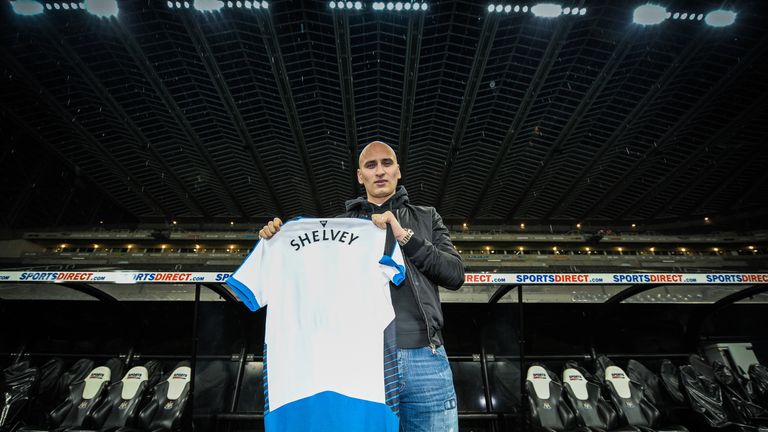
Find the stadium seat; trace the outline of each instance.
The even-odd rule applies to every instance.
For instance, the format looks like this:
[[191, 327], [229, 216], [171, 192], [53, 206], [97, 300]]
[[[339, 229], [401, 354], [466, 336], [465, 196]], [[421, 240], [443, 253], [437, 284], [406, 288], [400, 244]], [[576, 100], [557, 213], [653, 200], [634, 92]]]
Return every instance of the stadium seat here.
[[748, 423], [753, 424], [768, 425], [768, 413], [766, 409], [751, 400], [755, 396], [745, 389], [751, 383], [742, 383], [738, 376], [736, 376], [730, 368], [716, 360], [712, 365], [712, 369], [716, 380], [722, 387], [726, 396], [730, 401], [732, 405]]
[[138, 414], [138, 427], [124, 427], [116, 430], [120, 432], [167, 432], [180, 430], [182, 426], [182, 419], [188, 399], [191, 376], [191, 370], [187, 362], [182, 362], [174, 369], [166, 380], [161, 382], [154, 388], [152, 397], [146, 406]]
[[713, 430], [720, 430], [732, 432], [750, 432], [762, 430], [743, 423], [733, 421], [730, 413], [724, 402], [721, 388], [714, 378], [702, 373], [691, 365], [685, 365], [680, 368], [680, 376], [682, 387], [686, 394], [692, 409], [701, 424]]
[[101, 366], [92, 370], [84, 380], [74, 383], [70, 387], [70, 393], [66, 400], [50, 413], [50, 428], [26, 427], [19, 430], [28, 432], [47, 431], [53, 430], [60, 431], [70, 428], [80, 428], [98, 405], [106, 392], [112, 372], [107, 366]]
[[122, 380], [110, 386], [103, 401], [92, 413], [89, 420], [90, 428], [68, 429], [68, 432], [110, 432], [125, 426], [132, 426], [147, 386], [149, 375], [147, 368], [143, 366], [135, 366], [128, 371]]
[[752, 364], [750, 367], [748, 372], [753, 385], [756, 398], [758, 403], [763, 407], [768, 408], [768, 368], [759, 364]]
[[605, 366], [604, 376], [612, 399], [620, 416], [625, 419], [627, 424], [638, 427], [642, 430], [662, 432], [673, 431], [688, 431], [685, 427], [677, 425], [657, 426], [660, 416], [660, 412], [647, 398], [642, 387], [639, 383], [630, 380], [625, 371], [616, 365]]
[[680, 380], [679, 370], [677, 366], [673, 364], [670, 360], [664, 359], [661, 364], [659, 377], [666, 393], [674, 403], [681, 404], [685, 404], [685, 398]]
[[25, 361], [13, 364], [4, 370], [0, 379], [0, 432], [11, 431], [29, 409], [31, 404], [31, 399], [34, 395], [34, 389], [39, 377], [38, 369], [30, 366], [29, 362]]
[[577, 426], [577, 419], [573, 412], [563, 398], [563, 386], [554, 379], [552, 374], [541, 365], [533, 365], [527, 371], [526, 386], [534, 430], [544, 431], [571, 432], [587, 432], [591, 429]]
[[579, 369], [571, 368], [566, 368], [563, 373], [563, 382], [566, 398], [573, 410], [579, 425], [588, 427], [593, 430], [616, 432], [641, 431], [637, 428], [632, 426], [619, 427], [617, 414], [611, 404], [601, 395], [601, 387], [596, 383], [587, 381], [584, 375]]

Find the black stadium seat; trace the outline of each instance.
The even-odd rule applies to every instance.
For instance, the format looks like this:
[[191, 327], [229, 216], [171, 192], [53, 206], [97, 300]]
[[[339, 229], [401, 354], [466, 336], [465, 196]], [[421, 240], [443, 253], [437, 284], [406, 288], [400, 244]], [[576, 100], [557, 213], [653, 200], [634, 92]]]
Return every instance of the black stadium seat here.
[[563, 373], [563, 383], [566, 397], [576, 416], [579, 425], [591, 428], [589, 429], [613, 432], [641, 431], [637, 427], [630, 426], [618, 427], [618, 416], [610, 402], [603, 398], [600, 385], [587, 381], [580, 369], [566, 368]]
[[572, 432], [590, 432], [589, 428], [578, 427], [576, 417], [563, 398], [563, 387], [549, 371], [540, 365], [533, 365], [528, 369], [526, 382], [526, 386], [534, 430], [543, 431]]
[[748, 372], [753, 385], [757, 403], [758, 403], [765, 408], [768, 408], [768, 368], [759, 364], [752, 364], [750, 367]]
[[713, 378], [701, 373], [691, 365], [680, 366], [680, 375], [682, 387], [688, 397], [689, 402], [693, 411], [702, 425], [714, 430], [718, 430], [738, 432], [748, 432], [760, 430], [751, 426], [734, 421], [723, 399], [722, 390]]
[[36, 385], [39, 377], [38, 368], [30, 367], [29, 362], [25, 361], [11, 365], [4, 370], [0, 379], [0, 431], [4, 432], [12, 430], [29, 409]]
[[625, 371], [616, 365], [605, 366], [605, 379], [612, 399], [618, 411], [619, 415], [625, 419], [627, 424], [638, 427], [642, 430], [659, 432], [676, 431], [688, 431], [685, 427], [677, 425], [659, 426], [660, 412], [647, 398], [642, 387], [639, 383], [630, 380]]
[[733, 407], [750, 423], [768, 425], [768, 413], [766, 409], [756, 403], [752, 399], [753, 395], [746, 390], [746, 386], [733, 372], [730, 368], [715, 360], [712, 365], [713, 372], [716, 380], [724, 390], [724, 394], [728, 397]]
[[174, 369], [166, 380], [159, 383], [153, 390], [153, 395], [146, 407], [142, 408], [138, 415], [137, 427], [124, 427], [117, 430], [119, 432], [167, 432], [180, 430], [182, 423], [182, 418], [188, 400], [191, 374], [191, 370], [187, 362], [182, 362]]
[[137, 366], [130, 369], [122, 379], [109, 387], [107, 394], [101, 404], [93, 411], [88, 422], [91, 427], [87, 428], [68, 429], [68, 432], [97, 432], [111, 432], [125, 426], [132, 426], [147, 387], [149, 372], [145, 366]]
[[112, 373], [107, 366], [101, 366], [92, 370], [85, 380], [74, 383], [70, 386], [70, 393], [66, 400], [58, 407], [51, 412], [50, 417], [51, 428], [25, 427], [19, 430], [28, 432], [47, 431], [51, 430], [60, 431], [70, 428], [77, 428], [82, 427], [84, 423], [98, 405], [106, 392]]
[[685, 398], [680, 380], [680, 375], [678, 367], [672, 363], [669, 359], [664, 359], [661, 364], [659, 376], [660, 376], [661, 383], [667, 394], [674, 403], [681, 404], [685, 403]]

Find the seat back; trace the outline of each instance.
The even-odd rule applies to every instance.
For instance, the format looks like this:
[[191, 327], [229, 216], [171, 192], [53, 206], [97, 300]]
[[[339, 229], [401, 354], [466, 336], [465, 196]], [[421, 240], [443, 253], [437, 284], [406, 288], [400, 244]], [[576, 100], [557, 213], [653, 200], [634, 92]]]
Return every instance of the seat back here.
[[109, 368], [105, 366], [101, 366], [92, 370], [90, 374], [82, 381], [75, 383], [70, 386], [70, 391], [69, 395], [65, 401], [51, 413], [51, 418], [52, 422], [55, 427], [81, 427], [87, 417], [89, 417], [100, 402], [105, 392], [111, 377], [111, 372]]
[[662, 392], [660, 380], [658, 376], [637, 360], [632, 359], [631, 358], [627, 364], [626, 372], [629, 379], [642, 385], [645, 395], [651, 403], [658, 407], [665, 405], [667, 402]]
[[754, 364], [749, 367], [748, 373], [753, 384], [757, 402], [763, 407], [768, 408], [768, 368], [759, 364]]
[[123, 378], [123, 379], [110, 386], [104, 400], [92, 415], [93, 422], [96, 427], [105, 429], [121, 427], [131, 425], [136, 415], [146, 389], [149, 373], [147, 369], [143, 366], [136, 366], [129, 370]]
[[655, 424], [660, 414], [658, 410], [648, 400], [645, 396], [641, 385], [630, 380], [622, 368], [612, 365], [605, 368], [605, 379], [615, 405], [617, 407], [619, 415], [625, 419], [629, 425], [651, 427]]
[[28, 361], [13, 364], [3, 371], [0, 383], [0, 427], [7, 426], [11, 427], [24, 416], [28, 410], [33, 393], [39, 377], [38, 369], [30, 366]]
[[719, 361], [715, 361], [712, 366], [715, 377], [717, 381], [724, 389], [724, 393], [729, 400], [733, 408], [743, 417], [747, 419], [763, 418], [768, 416], [768, 412], [761, 406], [755, 403], [753, 392], [747, 390], [747, 384], [751, 388], [751, 383], [742, 383], [739, 375], [734, 374], [730, 368]]
[[167, 380], [163, 381], [156, 386], [152, 398], [148, 404], [139, 414], [139, 421], [143, 428], [150, 430], [162, 429], [171, 431], [180, 427], [181, 419], [185, 409], [188, 398], [191, 375], [191, 370], [189, 366], [184, 365], [176, 368], [170, 375]]
[[617, 414], [611, 406], [609, 402], [602, 397], [600, 386], [592, 382], [589, 382], [580, 370], [573, 368], [566, 368], [563, 373], [563, 385], [565, 390], [565, 394], [574, 410], [574, 413], [580, 426], [585, 426], [593, 428], [608, 429], [615, 427], [617, 420]]
[[664, 359], [661, 364], [660, 369], [660, 374], [659, 374], [661, 383], [667, 394], [671, 400], [678, 404], [684, 404], [685, 399], [681, 385], [679, 374], [679, 369], [668, 359]]
[[729, 423], [729, 416], [724, 404], [722, 396], [722, 391], [718, 384], [707, 377], [701, 374], [691, 365], [680, 366], [680, 375], [681, 387], [687, 396], [692, 409], [696, 413], [710, 426], [715, 427], [721, 427]]
[[533, 365], [527, 371], [526, 386], [532, 419], [534, 423], [541, 427], [562, 431], [570, 429], [576, 424], [576, 418], [563, 399], [563, 388], [559, 383], [553, 380], [550, 372], [540, 365]]

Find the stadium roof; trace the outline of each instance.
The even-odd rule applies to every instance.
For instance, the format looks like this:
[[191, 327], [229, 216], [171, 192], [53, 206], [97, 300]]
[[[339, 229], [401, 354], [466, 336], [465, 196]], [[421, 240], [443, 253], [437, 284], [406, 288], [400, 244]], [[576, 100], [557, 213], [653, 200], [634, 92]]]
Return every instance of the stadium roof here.
[[489, 223], [539, 222], [652, 223], [709, 216], [768, 213], [768, 14], [760, 1], [730, 2], [727, 8], [738, 13], [734, 25], [712, 28], [699, 17], [722, 6], [722, 2], [667, 2], [667, 11], [696, 15], [645, 26], [632, 23], [632, 10], [642, 2], [579, 1], [561, 6], [587, 11], [547, 19], [521, 12], [489, 12], [487, 2], [429, 1], [427, 10], [374, 10], [371, 2], [361, 2], [363, 10], [331, 8], [328, 1], [271, 1], [266, 8], [227, 6], [211, 14], [184, 7], [184, 2], [120, 1], [118, 17], [100, 18], [76, 7], [56, 9], [50, 1], [41, 15], [16, 16], [7, 0], [0, 5], [0, 132], [3, 142], [0, 157], [4, 195], [2, 225], [7, 228], [168, 220], [262, 220], [274, 216], [331, 216], [342, 212], [344, 201], [361, 193], [354, 175], [358, 150], [373, 139], [390, 143], [397, 152], [412, 203], [436, 206], [447, 221]]

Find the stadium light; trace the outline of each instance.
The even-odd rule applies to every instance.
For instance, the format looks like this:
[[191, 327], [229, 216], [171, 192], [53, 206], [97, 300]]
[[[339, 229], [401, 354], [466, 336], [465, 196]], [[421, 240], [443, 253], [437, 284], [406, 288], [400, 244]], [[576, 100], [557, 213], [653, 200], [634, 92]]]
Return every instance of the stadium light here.
[[215, 12], [220, 10], [224, 5], [223, 1], [217, 0], [194, 0], [194, 8], [199, 11], [206, 12]]
[[85, 0], [84, 2], [85, 10], [90, 13], [101, 18], [117, 17], [119, 10], [116, 0]]
[[635, 8], [633, 15], [633, 19], [634, 23], [642, 25], [653, 25], [658, 24], [666, 20], [669, 15], [665, 8], [661, 6], [652, 4], [646, 4]]
[[26, 16], [30, 16], [37, 15], [43, 13], [44, 7], [42, 4], [36, 1], [28, 0], [18, 0], [16, 1], [11, 1], [11, 6], [14, 12], [19, 15]]
[[541, 3], [535, 5], [531, 7], [531, 12], [535, 15], [539, 17], [548, 18], [552, 18], [557, 17], [561, 15], [563, 11], [562, 6], [556, 4], [550, 3]]
[[736, 14], [735, 12], [724, 10], [719, 9], [709, 13], [705, 16], [704, 21], [709, 25], [715, 27], [724, 27], [732, 24], [735, 22]]

